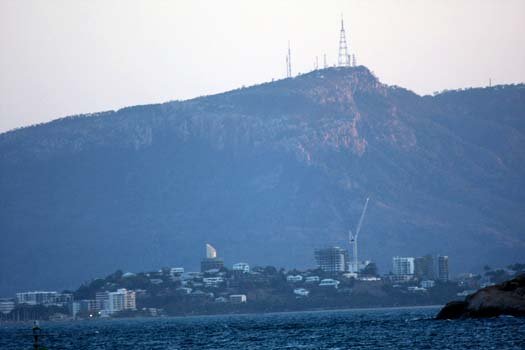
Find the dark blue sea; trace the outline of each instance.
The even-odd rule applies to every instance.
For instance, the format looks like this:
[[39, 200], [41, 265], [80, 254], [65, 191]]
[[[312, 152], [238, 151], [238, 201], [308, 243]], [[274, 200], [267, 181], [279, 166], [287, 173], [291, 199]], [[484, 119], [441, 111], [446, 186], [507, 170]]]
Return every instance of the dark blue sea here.
[[[503, 317], [477, 320], [439, 321], [432, 319], [439, 308], [408, 308], [404, 309], [380, 309], [241, 315], [140, 319], [84, 321], [65, 323], [40, 323], [46, 335], [44, 345], [49, 349], [224, 349], [422, 349], [525, 349], [525, 318]], [[32, 349], [30, 324], [0, 324], [0, 350], [15, 350]]]

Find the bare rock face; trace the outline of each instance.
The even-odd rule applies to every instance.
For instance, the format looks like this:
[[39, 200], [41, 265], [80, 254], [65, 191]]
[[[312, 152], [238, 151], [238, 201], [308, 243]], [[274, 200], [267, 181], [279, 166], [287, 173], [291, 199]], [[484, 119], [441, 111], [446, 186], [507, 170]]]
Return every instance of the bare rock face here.
[[498, 285], [484, 288], [469, 296], [463, 301], [457, 301], [449, 302], [439, 313], [436, 318], [441, 319], [475, 318], [488, 317], [496, 317], [502, 315], [525, 316], [525, 274], [524, 274]]

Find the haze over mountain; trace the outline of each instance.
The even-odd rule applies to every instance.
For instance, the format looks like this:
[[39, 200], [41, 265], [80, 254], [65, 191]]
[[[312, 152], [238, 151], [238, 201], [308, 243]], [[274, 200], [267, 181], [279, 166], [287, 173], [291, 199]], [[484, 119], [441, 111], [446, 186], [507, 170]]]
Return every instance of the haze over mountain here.
[[389, 272], [392, 255], [419, 256], [427, 253], [449, 255], [452, 272], [475, 270], [486, 264], [505, 264], [525, 259], [525, 85], [511, 85], [446, 92], [433, 96], [420, 96], [403, 88], [383, 85], [363, 66], [351, 68], [330, 68], [291, 78], [191, 100], [125, 108], [117, 111], [72, 117], [0, 134], [0, 295], [22, 290], [73, 288], [86, 279], [107, 274], [119, 268], [130, 272], [179, 265], [196, 270], [206, 242], [212, 243], [228, 264], [239, 262], [290, 267], [314, 267], [313, 248], [335, 244], [347, 247], [348, 229], [355, 227], [366, 197], [371, 199], [360, 237], [360, 257], [378, 261], [381, 273]]

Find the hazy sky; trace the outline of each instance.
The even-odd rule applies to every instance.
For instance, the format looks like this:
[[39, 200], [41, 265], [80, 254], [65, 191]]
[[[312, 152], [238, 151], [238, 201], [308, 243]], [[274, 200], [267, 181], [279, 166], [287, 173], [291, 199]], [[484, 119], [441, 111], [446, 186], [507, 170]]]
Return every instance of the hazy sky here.
[[487, 85], [490, 76], [495, 84], [525, 82], [525, 0], [467, 1], [380, 1], [366, 0], [344, 1], [296, 1], [276, 0], [254, 1], [110, 1], [54, 1], [0, 0], [0, 132], [69, 115], [115, 109], [126, 106], [189, 98], [281, 78], [285, 75], [285, 57], [288, 39], [292, 47], [292, 69], [294, 74], [311, 70], [316, 56], [326, 55], [330, 64], [336, 63], [341, 12], [344, 16], [351, 51], [356, 54], [358, 63], [368, 66], [383, 82], [403, 86], [422, 94], [444, 89]]

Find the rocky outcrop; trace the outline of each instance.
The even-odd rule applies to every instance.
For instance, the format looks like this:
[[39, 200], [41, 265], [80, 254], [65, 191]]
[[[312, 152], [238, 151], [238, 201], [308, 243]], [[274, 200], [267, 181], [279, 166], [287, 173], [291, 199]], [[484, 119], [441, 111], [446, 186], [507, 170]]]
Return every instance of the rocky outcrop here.
[[505, 282], [501, 284], [484, 288], [469, 296], [463, 301], [453, 301], [448, 303], [438, 314], [436, 318], [441, 319], [475, 318], [490, 317], [496, 317], [502, 315], [525, 316], [525, 273], [513, 279]]

